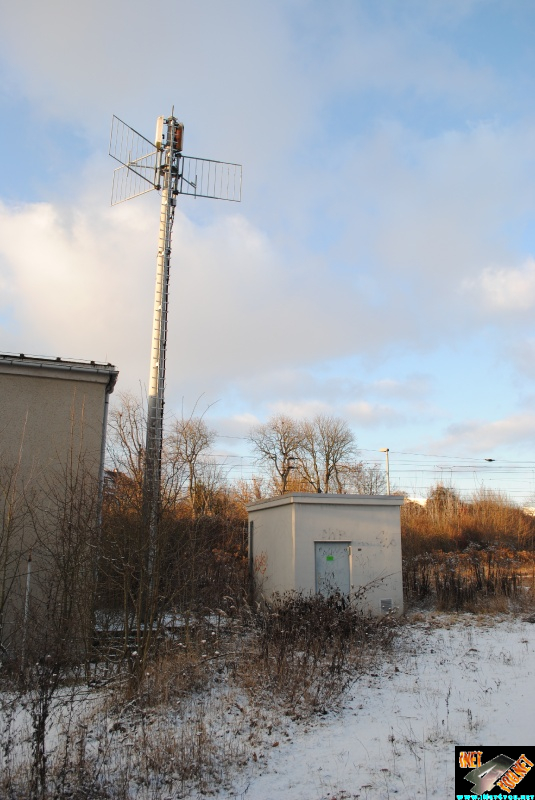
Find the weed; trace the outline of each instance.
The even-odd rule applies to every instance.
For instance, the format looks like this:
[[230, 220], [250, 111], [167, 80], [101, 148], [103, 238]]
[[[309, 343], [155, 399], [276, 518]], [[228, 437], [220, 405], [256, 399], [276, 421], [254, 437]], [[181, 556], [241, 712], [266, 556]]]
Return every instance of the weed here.
[[254, 635], [256, 647], [254, 662], [256, 692], [260, 683], [264, 690], [279, 698], [287, 712], [293, 715], [325, 710], [333, 705], [353, 681], [358, 672], [370, 665], [378, 654], [391, 643], [396, 622], [391, 617], [369, 618], [357, 608], [339, 597], [326, 598], [295, 593], [276, 598], [254, 617]]
[[[44, 800], [59, 797], [124, 800], [135, 796], [139, 800], [207, 794], [219, 786], [226, 786], [236, 768], [265, 758], [264, 753], [290, 737], [283, 713], [298, 721], [332, 708], [359, 672], [371, 666], [394, 637], [396, 623], [392, 618], [370, 619], [349, 604], [295, 595], [282, 598], [260, 610], [225, 598], [225, 608], [202, 616], [188, 616], [187, 625], [176, 624], [172, 635], [146, 664], [139, 681], [131, 682], [128, 667], [94, 691], [46, 663], [27, 673], [25, 684], [19, 686], [12, 704], [24, 718], [24, 725], [15, 726], [15, 714], [5, 715], [0, 722], [0, 741], [3, 772], [0, 781], [0, 797]], [[23, 743], [29, 739], [34, 750]]]

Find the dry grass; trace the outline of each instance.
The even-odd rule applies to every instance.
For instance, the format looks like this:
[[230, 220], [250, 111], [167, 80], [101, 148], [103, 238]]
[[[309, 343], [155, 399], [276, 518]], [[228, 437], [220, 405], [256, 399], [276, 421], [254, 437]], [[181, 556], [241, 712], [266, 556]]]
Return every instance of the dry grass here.
[[529, 515], [502, 495], [486, 491], [480, 491], [469, 501], [462, 501], [454, 490], [439, 484], [431, 492], [425, 506], [412, 502], [405, 503], [401, 509], [402, 544], [404, 556], [408, 558], [435, 551], [462, 551], [471, 545], [505, 547], [516, 551], [535, 550], [535, 517]]
[[270, 696], [275, 697], [288, 714], [301, 716], [324, 710], [334, 705], [359, 673], [370, 666], [374, 658], [379, 657], [391, 643], [397, 623], [394, 617], [371, 618], [364, 615], [359, 609], [340, 598], [325, 599], [319, 596], [306, 596], [299, 594], [290, 594], [276, 599], [255, 617], [254, 692], [260, 689]]
[[503, 547], [482, 549], [472, 546], [464, 552], [435, 552], [404, 559], [404, 585], [405, 597], [411, 605], [421, 603], [435, 607], [439, 610], [455, 610], [507, 612], [513, 604], [517, 606], [529, 605], [533, 599], [533, 570], [535, 566], [535, 555], [530, 552], [515, 552]]
[[426, 506], [408, 502], [402, 508], [401, 520], [402, 526], [403, 574], [405, 599], [408, 606], [423, 605], [441, 610], [505, 612], [512, 607], [526, 606], [533, 602], [535, 587], [535, 519], [501, 495], [486, 491], [479, 492], [469, 501], [462, 501], [454, 490], [439, 484], [430, 493]]
[[397, 624], [394, 619], [370, 620], [351, 607], [317, 598], [284, 597], [262, 611], [234, 604], [227, 598], [227, 610], [189, 620], [189, 624], [177, 630], [154, 660], [150, 661], [141, 680], [132, 684], [128, 672], [88, 694], [87, 686], [61, 684], [51, 699], [46, 725], [45, 775], [42, 783], [31, 781], [36, 735], [30, 704], [39, 701], [39, 687], [26, 687], [11, 695], [0, 716], [0, 797], [15, 800], [62, 798], [162, 800], [208, 793], [228, 783], [236, 769], [265, 756], [292, 723], [336, 705], [347, 686], [390, 645]]

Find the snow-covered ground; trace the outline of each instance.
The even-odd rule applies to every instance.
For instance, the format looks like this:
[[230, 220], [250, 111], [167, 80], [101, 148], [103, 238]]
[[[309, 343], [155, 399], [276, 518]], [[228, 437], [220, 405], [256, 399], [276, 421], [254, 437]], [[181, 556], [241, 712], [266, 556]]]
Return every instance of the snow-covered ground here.
[[457, 615], [416, 616], [406, 628], [393, 655], [371, 674], [362, 676], [342, 702], [342, 708], [305, 724], [288, 723], [266, 735], [264, 747], [251, 753], [248, 766], [237, 776], [232, 789], [221, 791], [218, 797], [260, 800], [334, 800], [425, 797], [454, 798], [454, 746], [526, 746], [535, 744], [535, 626], [524, 617]]
[[[65, 686], [53, 700], [47, 734], [48, 761], [59, 765], [51, 780], [59, 782], [65, 745], [74, 743], [74, 769], [95, 760], [98, 785], [108, 787], [109, 795], [134, 800], [176, 800], [180, 798], [215, 798], [219, 800], [369, 800], [454, 797], [455, 744], [471, 750], [494, 746], [517, 749], [534, 744], [535, 627], [526, 615], [490, 616], [427, 613], [410, 616], [401, 626], [392, 651], [378, 654], [377, 666], [360, 676], [335, 709], [308, 719], [296, 719], [295, 708], [291, 716], [264, 690], [257, 691], [253, 672], [247, 689], [232, 679], [232, 671], [218, 670], [216, 682], [182, 700], [134, 713], [119, 691], [114, 702], [99, 691]], [[0, 695], [0, 779], [9, 775], [22, 786], [32, 758], [31, 696]], [[183, 779], [191, 765], [199, 767]]]

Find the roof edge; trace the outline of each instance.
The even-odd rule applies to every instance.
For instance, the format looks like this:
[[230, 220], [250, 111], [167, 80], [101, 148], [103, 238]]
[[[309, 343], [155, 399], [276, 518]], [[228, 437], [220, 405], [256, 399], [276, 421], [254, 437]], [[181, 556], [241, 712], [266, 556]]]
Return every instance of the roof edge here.
[[107, 382], [106, 391], [109, 394], [113, 392], [119, 373], [118, 369], [112, 363], [71, 359], [66, 359], [59, 357], [54, 358], [41, 356], [33, 356], [22, 354], [0, 353], [0, 371], [5, 373], [18, 370], [19, 374], [34, 375], [41, 373], [43, 377], [51, 373], [62, 373], [66, 378], [68, 373], [76, 373], [79, 377], [84, 376], [91, 380], [90, 376], [98, 376], [97, 380]]
[[321, 493], [294, 492], [257, 501], [246, 506], [247, 511], [256, 511], [279, 506], [296, 504], [337, 505], [352, 505], [401, 506], [404, 502], [404, 496], [398, 495], [376, 495]]

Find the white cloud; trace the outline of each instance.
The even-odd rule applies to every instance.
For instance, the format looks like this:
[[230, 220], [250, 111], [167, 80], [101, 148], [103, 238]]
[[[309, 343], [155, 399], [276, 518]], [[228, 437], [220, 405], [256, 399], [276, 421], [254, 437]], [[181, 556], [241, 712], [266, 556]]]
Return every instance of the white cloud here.
[[[197, 225], [178, 211], [175, 225], [170, 296], [168, 368], [168, 398], [176, 402], [185, 395], [189, 404], [206, 391], [208, 403], [233, 382], [261, 380], [266, 370], [288, 374], [295, 363], [324, 361], [333, 351], [354, 351], [370, 323], [370, 315], [349, 286], [342, 297], [339, 286], [329, 278], [328, 267], [319, 260], [312, 271], [309, 264], [289, 266], [263, 233], [240, 215], [223, 216], [206, 225]], [[74, 210], [51, 204], [27, 204], [16, 208], [0, 207], [0, 278], [3, 288], [0, 310], [4, 320], [3, 349], [14, 351], [110, 360], [121, 369], [121, 388], [135, 389], [147, 379], [157, 232], [157, 204], [146, 200], [104, 210], [100, 199], [81, 197]]]
[[273, 154], [299, 135], [300, 121], [313, 90], [292, 63], [292, 49], [280, 4], [253, 4], [239, 0], [170, 3], [163, 18], [149, 21], [146, 4], [138, 0], [97, 0], [83, 5], [62, 0], [50, 0], [46, 4], [33, 0], [4, 7], [0, 37], [4, 67], [14, 85], [14, 90], [24, 95], [35, 109], [32, 120], [53, 118], [66, 122], [65, 135], [72, 129], [92, 135], [95, 145], [105, 141], [112, 112], [151, 139], [157, 115], [170, 113], [172, 105], [185, 124], [186, 153], [249, 164], [249, 176], [265, 161], [273, 165]]
[[[364, 3], [339, 4], [334, 14], [331, 6], [326, 6], [313, 17], [314, 30], [320, 55], [321, 71], [317, 78], [322, 83], [352, 92], [376, 90], [395, 95], [412, 93], [424, 98], [438, 98], [454, 106], [470, 108], [472, 114], [478, 109], [484, 108], [498, 91], [505, 92], [499, 76], [487, 65], [469, 61], [458, 53], [451, 41], [437, 33], [436, 5], [430, 9], [430, 3], [403, 4], [399, 9], [388, 3], [375, 3], [380, 10], [378, 15], [368, 14]], [[464, 10], [460, 14], [453, 12], [451, 18], [463, 16]]]
[[428, 449], [436, 449], [440, 452], [478, 454], [488, 457], [495, 457], [497, 452], [501, 449], [506, 451], [508, 447], [518, 446], [521, 451], [526, 450], [532, 452], [535, 441], [535, 414], [528, 412], [522, 412], [512, 414], [503, 418], [490, 421], [474, 420], [449, 426], [445, 436], [441, 439], [431, 444]]
[[432, 382], [431, 376], [427, 375], [411, 374], [402, 380], [385, 377], [375, 381], [369, 388], [380, 396], [385, 396], [400, 401], [408, 401], [417, 403], [426, 402], [431, 389]]
[[147, 278], [135, 268], [145, 259], [152, 264], [156, 240], [147, 234], [151, 224], [141, 207], [123, 207], [112, 222], [110, 212], [86, 208], [82, 211], [58, 208], [50, 204], [33, 204], [10, 209], [0, 205], [0, 280], [2, 284], [0, 314], [10, 321], [2, 330], [3, 350], [112, 361], [133, 380], [140, 351], [147, 357], [147, 374], [150, 344], [145, 333], [150, 323], [151, 303], [145, 299], [152, 291], [153, 277]]
[[278, 401], [269, 403], [269, 416], [282, 414], [297, 420], [314, 418], [318, 414], [329, 414], [332, 410], [328, 404], [319, 400], [303, 400], [299, 402]]
[[236, 423], [240, 426], [245, 426], [249, 428], [259, 424], [261, 422], [257, 416], [251, 413], [246, 413], [242, 414], [237, 414], [233, 416], [232, 421]]
[[360, 427], [370, 427], [380, 425], [391, 427], [402, 425], [405, 420], [404, 415], [398, 410], [391, 406], [379, 405], [364, 400], [347, 405], [345, 409], [348, 416], [354, 424]]
[[465, 281], [464, 286], [472, 296], [479, 295], [485, 307], [491, 311], [502, 312], [523, 312], [531, 310], [535, 304], [535, 260], [530, 257], [519, 267], [485, 267], [475, 279]]

